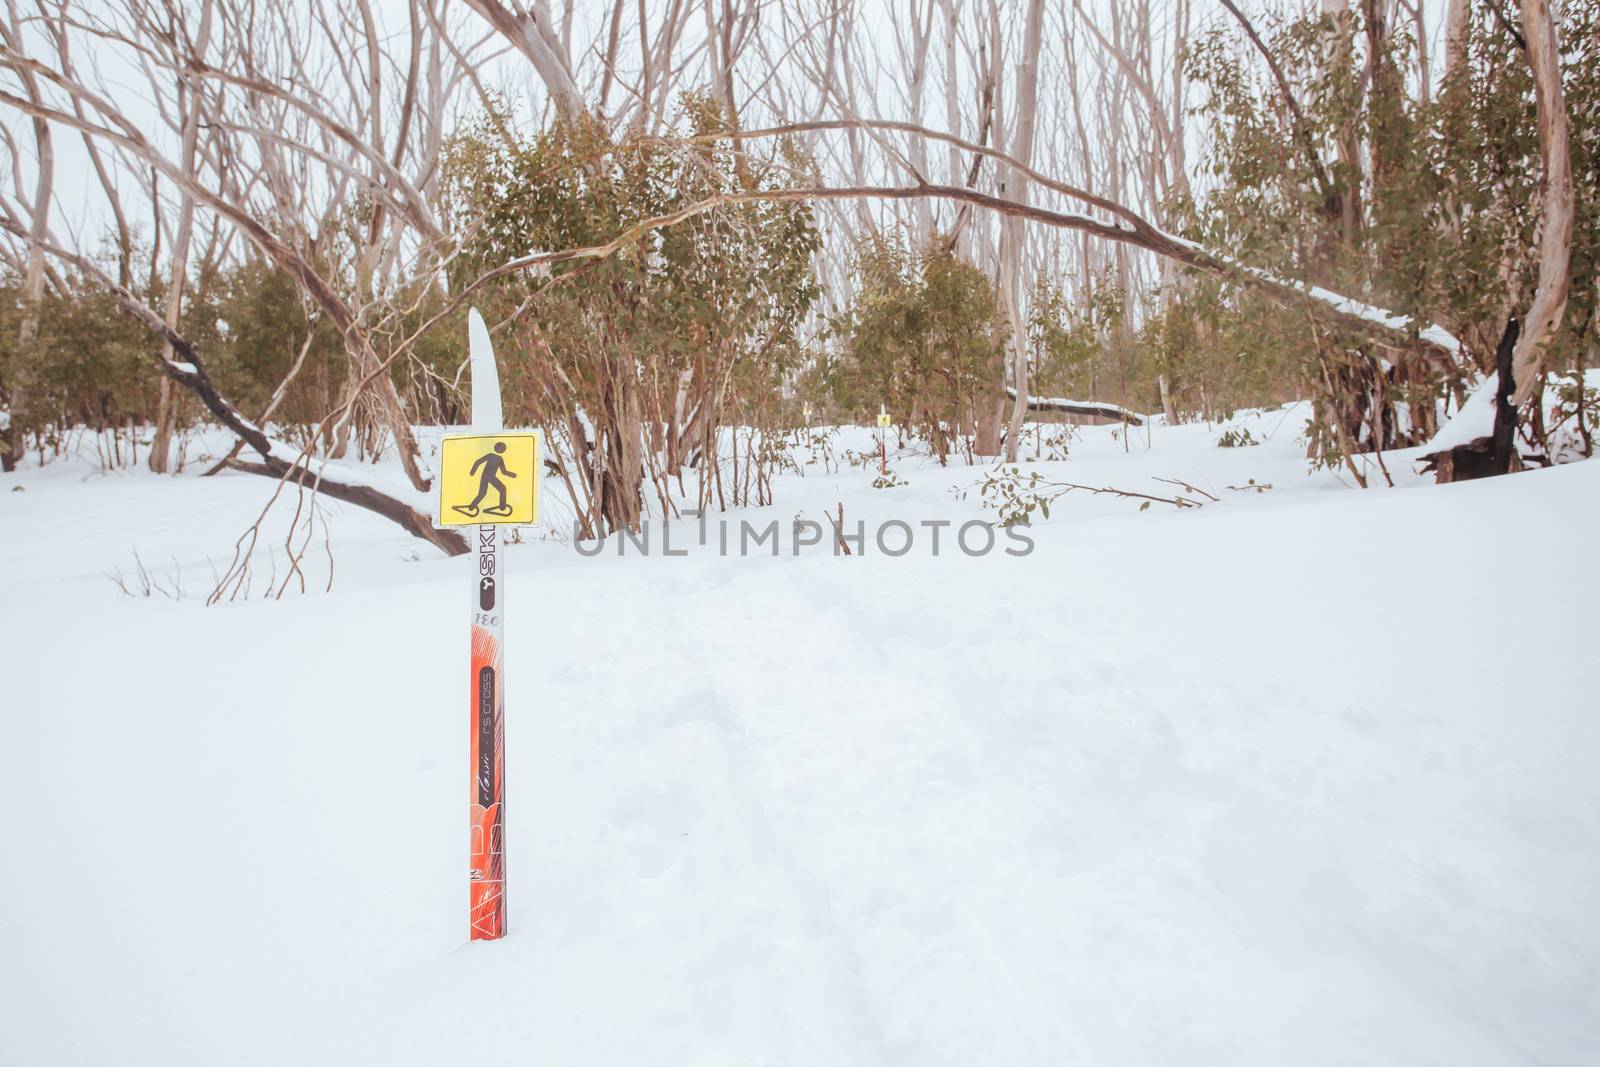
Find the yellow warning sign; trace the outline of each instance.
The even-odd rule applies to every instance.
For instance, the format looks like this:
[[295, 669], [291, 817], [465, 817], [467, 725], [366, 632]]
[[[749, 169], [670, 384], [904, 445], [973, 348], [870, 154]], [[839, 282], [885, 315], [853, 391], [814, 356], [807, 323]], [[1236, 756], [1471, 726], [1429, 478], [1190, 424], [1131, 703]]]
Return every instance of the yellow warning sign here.
[[892, 417], [885, 413], [880, 413], [877, 417], [877, 426], [886, 428], [892, 426]]
[[441, 441], [439, 483], [438, 526], [490, 524], [529, 524], [537, 521], [541, 456], [537, 433], [447, 436]]

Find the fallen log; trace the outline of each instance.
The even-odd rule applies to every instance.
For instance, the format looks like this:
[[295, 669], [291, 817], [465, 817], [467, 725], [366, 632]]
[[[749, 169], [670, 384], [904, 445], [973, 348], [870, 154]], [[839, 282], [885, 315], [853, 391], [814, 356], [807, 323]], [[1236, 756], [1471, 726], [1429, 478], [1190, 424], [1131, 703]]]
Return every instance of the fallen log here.
[[[1145, 417], [1115, 404], [1105, 402], [1085, 401], [1058, 398], [1030, 397], [1027, 402], [1028, 410], [1035, 413], [1058, 413], [1123, 422], [1133, 426], [1143, 426]], [[1014, 400], [1017, 396], [1014, 388], [1006, 387], [1007, 398]]]

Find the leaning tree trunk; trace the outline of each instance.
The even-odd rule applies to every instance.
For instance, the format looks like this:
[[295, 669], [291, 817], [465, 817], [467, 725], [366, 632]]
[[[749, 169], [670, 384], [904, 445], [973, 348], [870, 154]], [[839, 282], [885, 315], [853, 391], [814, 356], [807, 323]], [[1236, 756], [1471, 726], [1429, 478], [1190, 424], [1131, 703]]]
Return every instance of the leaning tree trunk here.
[[1519, 407], [1533, 396], [1542, 376], [1545, 353], [1564, 316], [1568, 292], [1574, 208], [1574, 194], [1568, 145], [1569, 127], [1562, 91], [1559, 43], [1549, 0], [1522, 0], [1526, 52], [1533, 75], [1539, 143], [1544, 170], [1544, 198], [1539, 249], [1539, 274], [1535, 295], [1513, 356], [1513, 375], [1516, 386], [1515, 402]]

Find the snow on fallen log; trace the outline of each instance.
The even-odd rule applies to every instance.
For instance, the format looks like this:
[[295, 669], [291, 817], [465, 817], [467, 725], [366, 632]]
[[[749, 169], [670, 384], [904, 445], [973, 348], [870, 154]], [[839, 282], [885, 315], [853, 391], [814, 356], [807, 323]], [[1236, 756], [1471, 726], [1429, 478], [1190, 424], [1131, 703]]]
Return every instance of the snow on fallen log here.
[[[1055, 412], [1085, 417], [1095, 417], [1118, 421], [1124, 421], [1133, 426], [1143, 426], [1145, 417], [1112, 403], [1076, 400], [1061, 398], [1029, 397], [1027, 402], [1029, 412]], [[1008, 398], [1014, 400], [1016, 396], [1016, 390], [1008, 385], [1006, 392]]]

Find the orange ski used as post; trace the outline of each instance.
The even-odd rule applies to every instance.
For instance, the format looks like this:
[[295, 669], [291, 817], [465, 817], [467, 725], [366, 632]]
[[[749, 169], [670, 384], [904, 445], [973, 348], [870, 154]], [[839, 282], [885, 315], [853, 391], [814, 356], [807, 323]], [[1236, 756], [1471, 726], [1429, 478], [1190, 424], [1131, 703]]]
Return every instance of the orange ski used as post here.
[[[474, 568], [470, 692], [472, 778], [471, 782], [469, 872], [470, 937], [474, 940], [499, 939], [506, 931], [505, 887], [506, 875], [504, 821], [505, 798], [504, 611], [504, 585], [500, 573], [501, 536], [498, 524], [484, 523], [469, 527], [476, 563]], [[473, 431], [493, 434], [503, 429], [497, 367], [486, 326], [475, 308], [469, 313], [469, 335]], [[537, 471], [528, 471], [527, 478], [537, 478]]]
[[504, 749], [503, 657], [501, 643], [491, 627], [474, 624], [471, 632], [472, 716], [471, 758], [474, 770], [470, 806], [470, 848], [469, 853], [470, 935], [473, 940], [499, 938], [505, 933], [505, 847], [503, 813], [505, 770]]
[[504, 431], [497, 369], [488, 331], [478, 311], [469, 312], [472, 433], [442, 438], [439, 455], [437, 525], [459, 528], [471, 544], [472, 555], [469, 699], [469, 928], [471, 940], [496, 940], [506, 933], [506, 788], [504, 627], [506, 586], [501, 525], [536, 523], [541, 459], [537, 434]]

